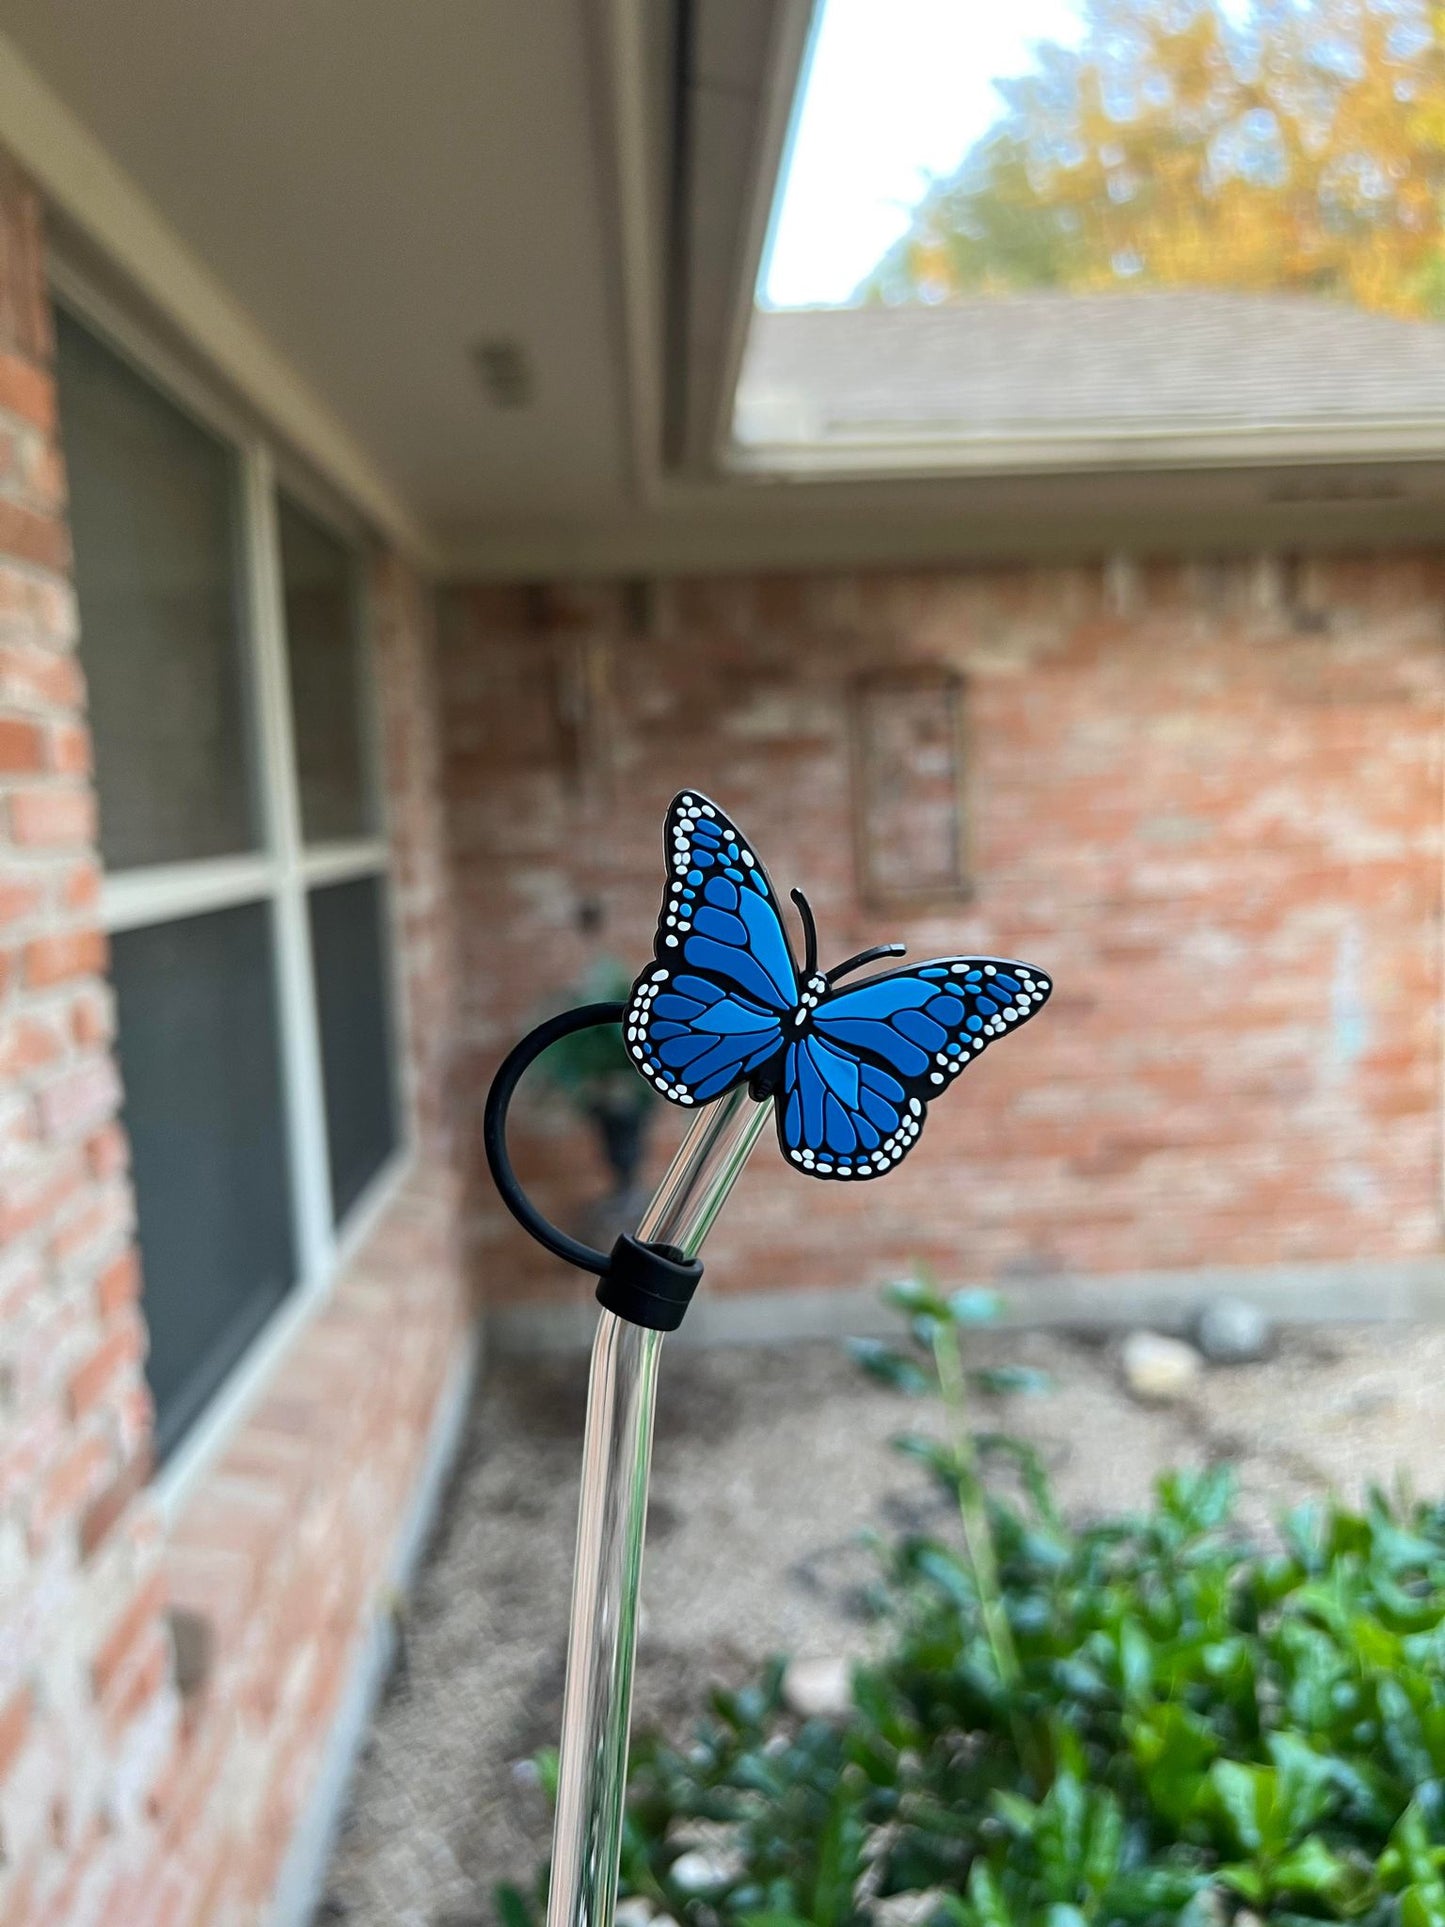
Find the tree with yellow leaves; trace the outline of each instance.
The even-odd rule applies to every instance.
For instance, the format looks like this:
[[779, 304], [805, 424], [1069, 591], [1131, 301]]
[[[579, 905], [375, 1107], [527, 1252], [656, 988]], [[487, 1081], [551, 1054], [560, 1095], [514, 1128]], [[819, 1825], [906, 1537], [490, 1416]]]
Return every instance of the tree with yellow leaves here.
[[864, 298], [894, 302], [1042, 288], [1096, 291], [1132, 286], [1312, 292], [1403, 316], [1445, 316], [1445, 5], [1431, 0], [1253, 0], [1247, 8], [1214, 0], [1087, 0], [1086, 31], [1078, 49], [1041, 44], [1031, 73], [995, 83], [1005, 106], [1000, 120], [922, 201], [907, 232], [863, 285]]

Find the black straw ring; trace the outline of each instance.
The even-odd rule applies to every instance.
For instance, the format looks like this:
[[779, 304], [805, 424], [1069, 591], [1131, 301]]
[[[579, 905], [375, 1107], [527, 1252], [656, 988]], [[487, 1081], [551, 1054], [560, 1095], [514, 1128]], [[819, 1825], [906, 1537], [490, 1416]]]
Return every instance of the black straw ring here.
[[604, 1277], [612, 1264], [611, 1256], [578, 1241], [549, 1222], [528, 1199], [513, 1171], [506, 1140], [507, 1109], [520, 1079], [532, 1062], [556, 1041], [585, 1029], [620, 1023], [626, 1011], [625, 1002], [601, 1002], [575, 1008], [548, 1019], [524, 1036], [502, 1061], [490, 1088], [484, 1113], [483, 1142], [489, 1168], [502, 1200], [513, 1216], [536, 1241], [569, 1264]]

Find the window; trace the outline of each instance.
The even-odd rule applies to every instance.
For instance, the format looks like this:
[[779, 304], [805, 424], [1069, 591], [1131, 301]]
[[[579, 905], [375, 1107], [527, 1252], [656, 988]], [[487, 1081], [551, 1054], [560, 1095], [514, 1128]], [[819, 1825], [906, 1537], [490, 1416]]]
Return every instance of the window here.
[[945, 0], [817, 0], [735, 395], [730, 456], [738, 469], [825, 475], [1378, 460], [1405, 462], [1437, 449], [1445, 424], [1445, 208], [1435, 191], [1445, 66], [1436, 20], [1425, 0], [1024, 0], [992, 10]]
[[93, 327], [86, 302], [57, 311], [57, 367], [85, 669], [90, 692], [126, 1126], [131, 1136], [159, 1453], [171, 1453], [281, 1306], [323, 1287], [345, 1229], [392, 1162], [400, 1141], [389, 970], [386, 864], [369, 709], [363, 552], [357, 539], [313, 503], [303, 478], [277, 482], [272, 451], [173, 370], [161, 373], [120, 322]]

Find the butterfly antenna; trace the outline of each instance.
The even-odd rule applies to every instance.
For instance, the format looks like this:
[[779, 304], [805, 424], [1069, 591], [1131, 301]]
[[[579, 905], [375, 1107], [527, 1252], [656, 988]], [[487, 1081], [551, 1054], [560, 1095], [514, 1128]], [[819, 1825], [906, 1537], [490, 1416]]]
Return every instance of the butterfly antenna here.
[[805, 930], [806, 953], [802, 976], [805, 980], [815, 973], [817, 966], [817, 934], [815, 920], [808, 901], [800, 890], [794, 889], [789, 893], [798, 910]]
[[871, 947], [842, 962], [826, 973], [826, 982], [830, 985], [847, 974], [879, 958], [900, 957], [906, 954], [907, 946], [901, 943], [891, 943]]

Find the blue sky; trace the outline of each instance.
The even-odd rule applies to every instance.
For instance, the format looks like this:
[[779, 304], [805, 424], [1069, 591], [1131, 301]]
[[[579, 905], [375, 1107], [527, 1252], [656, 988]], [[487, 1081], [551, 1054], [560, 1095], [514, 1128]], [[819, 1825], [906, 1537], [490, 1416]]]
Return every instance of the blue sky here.
[[934, 177], [952, 171], [974, 140], [996, 119], [1002, 105], [991, 81], [1028, 70], [1033, 45], [1043, 38], [1076, 45], [1082, 33], [1078, 0], [826, 0], [785, 173], [770, 253], [762, 268], [761, 289], [768, 303], [784, 306], [842, 303], [908, 223], [909, 212]]

